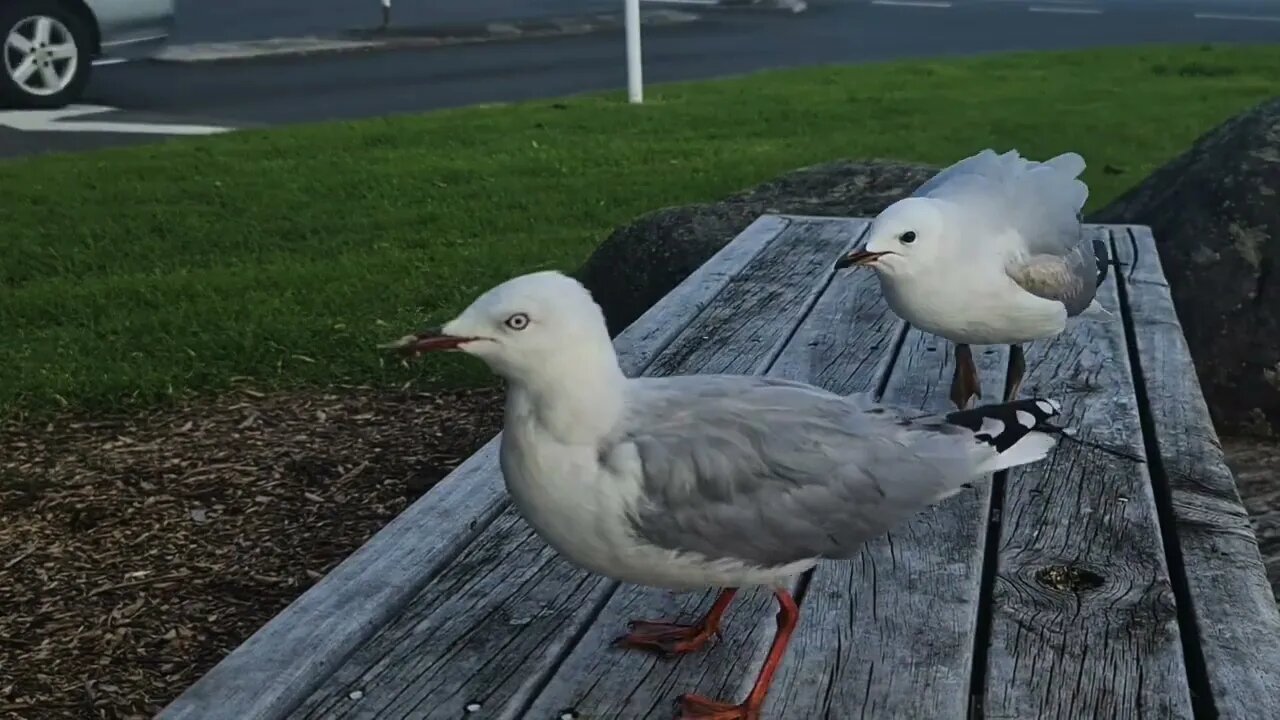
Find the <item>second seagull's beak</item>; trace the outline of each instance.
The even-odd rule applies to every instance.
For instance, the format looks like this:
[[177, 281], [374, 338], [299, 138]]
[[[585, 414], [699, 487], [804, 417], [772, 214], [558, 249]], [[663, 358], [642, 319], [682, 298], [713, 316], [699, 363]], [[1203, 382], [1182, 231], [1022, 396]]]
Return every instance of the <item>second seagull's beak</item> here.
[[872, 252], [865, 250], [858, 250], [845, 255], [835, 262], [835, 269], [842, 269], [854, 266], [867, 266], [874, 265], [878, 258], [888, 253], [885, 252]]

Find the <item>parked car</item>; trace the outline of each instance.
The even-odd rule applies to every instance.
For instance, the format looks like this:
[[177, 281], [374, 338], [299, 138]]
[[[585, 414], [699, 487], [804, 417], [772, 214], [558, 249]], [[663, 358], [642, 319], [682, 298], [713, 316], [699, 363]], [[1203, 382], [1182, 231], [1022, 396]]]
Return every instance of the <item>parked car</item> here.
[[94, 61], [108, 58], [133, 59], [149, 56], [166, 43], [172, 31], [175, 13], [174, 0], [0, 0], [0, 39], [3, 43], [3, 71], [0, 75], [0, 103], [7, 107], [52, 108], [61, 107], [78, 99], [86, 86]]

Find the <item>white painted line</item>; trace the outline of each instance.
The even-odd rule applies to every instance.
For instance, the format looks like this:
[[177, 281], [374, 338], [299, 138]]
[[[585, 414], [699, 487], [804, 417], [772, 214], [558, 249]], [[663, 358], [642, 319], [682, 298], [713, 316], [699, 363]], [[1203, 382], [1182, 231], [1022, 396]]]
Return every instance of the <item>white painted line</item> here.
[[128, 58], [110, 57], [99, 58], [92, 61], [92, 65], [95, 67], [109, 66], [128, 63], [132, 61]]
[[952, 7], [952, 3], [948, 1], [934, 0], [871, 0], [870, 4], [874, 5], [906, 7], [941, 8], [948, 8]]
[[298, 37], [236, 42], [200, 43], [172, 45], [167, 46], [154, 55], [155, 60], [178, 62], [196, 62], [238, 59], [314, 52], [371, 48], [378, 46], [380, 42], [330, 39], [315, 37]]
[[235, 130], [230, 127], [159, 123], [98, 121], [94, 122], [61, 122], [69, 118], [117, 110], [111, 106], [74, 105], [54, 110], [0, 111], [0, 125], [23, 131], [121, 133], [130, 134], [189, 135], [209, 135]]
[[1253, 22], [1280, 22], [1280, 16], [1264, 16], [1210, 13], [1194, 13], [1195, 19], [1210, 20], [1236, 21]]
[[1093, 15], [1102, 14], [1102, 9], [1092, 8], [1061, 6], [1029, 6], [1028, 11], [1035, 13], [1068, 14], [1087, 15]]

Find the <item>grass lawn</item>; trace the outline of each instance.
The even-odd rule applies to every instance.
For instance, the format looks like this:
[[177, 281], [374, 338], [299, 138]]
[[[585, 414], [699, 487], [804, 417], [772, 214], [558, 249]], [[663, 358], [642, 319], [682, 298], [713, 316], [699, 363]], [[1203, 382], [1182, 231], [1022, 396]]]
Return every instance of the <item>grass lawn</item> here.
[[485, 378], [472, 366], [445, 359], [408, 368], [389, 362], [373, 347], [429, 320], [441, 320], [494, 282], [538, 268], [573, 269], [614, 226], [655, 207], [715, 198], [795, 167], [842, 157], [885, 157], [947, 163], [987, 146], [1016, 148], [1035, 159], [1069, 149], [1085, 154], [1094, 209], [1118, 194], [1227, 116], [1280, 91], [1280, 48], [1187, 47], [1107, 50], [772, 72], [723, 81], [654, 87], [645, 106], [629, 107], [616, 93], [396, 118], [251, 132], [70, 156], [0, 163], [5, 200], [0, 250], [0, 417], [69, 408], [89, 411], [160, 402], [246, 383], [259, 389], [339, 383], [394, 385], [416, 379], [461, 384]]

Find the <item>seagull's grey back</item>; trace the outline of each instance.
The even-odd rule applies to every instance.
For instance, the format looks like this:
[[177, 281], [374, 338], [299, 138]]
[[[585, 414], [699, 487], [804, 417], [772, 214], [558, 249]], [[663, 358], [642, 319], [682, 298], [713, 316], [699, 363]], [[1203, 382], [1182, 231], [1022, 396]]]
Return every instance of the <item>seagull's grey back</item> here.
[[635, 531], [647, 541], [667, 549], [699, 553], [711, 559], [732, 559], [763, 567], [775, 567], [809, 559], [849, 557], [861, 544], [951, 493], [973, 478], [981, 455], [969, 432], [933, 418], [910, 419], [889, 410], [864, 411], [865, 401], [837, 396], [806, 385], [765, 377], [701, 375], [669, 378], [642, 378], [630, 381], [627, 418], [609, 443], [634, 445], [644, 469], [643, 501], [631, 519]]
[[[1078, 178], [1086, 165], [1077, 153], [1065, 153], [1041, 163], [1021, 158], [1015, 150], [999, 155], [988, 149], [948, 167], [917, 189], [916, 195], [952, 201], [968, 210], [977, 228], [989, 225], [982, 218], [997, 218], [1000, 224], [1013, 228], [1026, 244], [1011, 254], [1005, 272], [1028, 293], [1063, 303], [1069, 316], [1079, 315], [1093, 302], [1107, 260], [1105, 246], [1098, 247], [1083, 231], [1080, 214], [1088, 196], [1088, 187]], [[978, 243], [986, 238], [973, 238]]]

